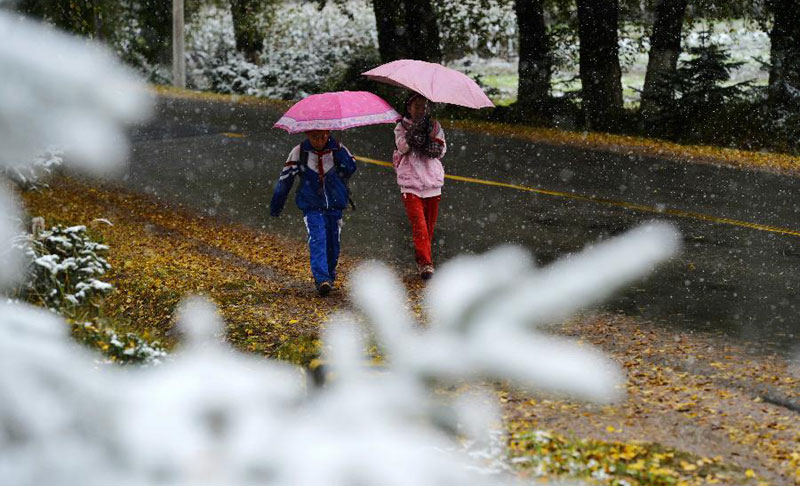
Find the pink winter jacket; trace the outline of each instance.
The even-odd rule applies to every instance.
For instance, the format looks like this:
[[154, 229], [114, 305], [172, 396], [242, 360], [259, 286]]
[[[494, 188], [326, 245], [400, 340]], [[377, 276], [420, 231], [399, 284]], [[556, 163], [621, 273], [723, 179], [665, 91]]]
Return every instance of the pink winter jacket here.
[[[440, 159], [427, 157], [411, 150], [406, 140], [406, 129], [403, 123], [410, 124], [411, 120], [407, 118], [397, 124], [394, 131], [395, 135], [396, 149], [393, 155], [393, 163], [397, 177], [397, 181], [403, 193], [411, 193], [423, 198], [435, 197], [441, 194], [441, 189], [444, 183], [444, 170]], [[443, 145], [442, 157], [446, 150], [445, 136], [440, 124], [434, 121], [435, 139]]]

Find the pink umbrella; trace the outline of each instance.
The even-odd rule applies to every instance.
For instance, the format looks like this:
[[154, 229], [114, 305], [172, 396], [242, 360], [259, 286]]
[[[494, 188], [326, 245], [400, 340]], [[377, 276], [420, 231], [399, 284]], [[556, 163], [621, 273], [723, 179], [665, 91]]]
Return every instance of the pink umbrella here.
[[458, 105], [470, 108], [494, 107], [493, 103], [473, 80], [462, 73], [438, 64], [423, 61], [403, 59], [387, 63], [361, 74], [373, 80], [409, 89], [421, 94], [431, 101]]
[[393, 123], [402, 118], [386, 101], [374, 94], [362, 91], [342, 91], [311, 95], [293, 105], [273, 126], [293, 133], [297, 133], [312, 130], [342, 130], [360, 126], [384, 123]]

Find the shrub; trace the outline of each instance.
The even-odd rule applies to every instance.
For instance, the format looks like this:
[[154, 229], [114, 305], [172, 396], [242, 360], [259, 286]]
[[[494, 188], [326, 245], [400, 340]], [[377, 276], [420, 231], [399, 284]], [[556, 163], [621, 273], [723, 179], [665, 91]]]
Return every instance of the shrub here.
[[[793, 109], [786, 107], [779, 107], [773, 110], [768, 127], [768, 131], [773, 134], [773, 142], [777, 142], [779, 149], [795, 152], [800, 152], [800, 109]], [[797, 97], [800, 98], [800, 93]]]
[[731, 73], [743, 63], [731, 61], [730, 52], [709, 41], [710, 31], [703, 31], [701, 35], [701, 44], [687, 49], [690, 59], [682, 62], [675, 72], [662, 78], [657, 85], [654, 95], [658, 108], [649, 118], [656, 134], [692, 141], [705, 139], [704, 134], [719, 120], [729, 104], [744, 99], [746, 82], [729, 85]]
[[[110, 362], [121, 364], [158, 364], [167, 354], [157, 342], [151, 343], [133, 333], [120, 334], [97, 317], [99, 300], [112, 290], [112, 285], [97, 279], [111, 269], [105, 258], [108, 247], [94, 241], [87, 235], [85, 226], [63, 227], [59, 225], [45, 231], [34, 229], [34, 234], [23, 234], [16, 239], [16, 246], [24, 250], [29, 258], [26, 280], [18, 291], [18, 296], [33, 304], [42, 306], [76, 320], [71, 320], [72, 334], [76, 341], [100, 352]], [[85, 321], [84, 317], [89, 317], [92, 321]]]
[[157, 342], [151, 343], [132, 333], [119, 334], [110, 328], [94, 322], [77, 322], [72, 324], [72, 335], [79, 342], [91, 348], [98, 350], [111, 362], [119, 364], [134, 364], [157, 365], [168, 355]]
[[7, 166], [4, 170], [6, 175], [24, 191], [31, 190], [37, 190], [48, 187], [47, 181], [54, 171], [63, 164], [63, 154], [61, 150], [55, 149], [49, 149], [38, 156], [30, 163]]
[[106, 295], [113, 287], [109, 284], [98, 279], [111, 268], [105, 258], [108, 247], [92, 240], [87, 234], [85, 226], [64, 227], [59, 225], [35, 235], [24, 235], [17, 239], [17, 245], [22, 247], [29, 258], [27, 280], [19, 291], [19, 295], [30, 302], [44, 306], [56, 312], [69, 313], [79, 307], [96, 305], [97, 298]]
[[[774, 83], [769, 89], [771, 95], [764, 93], [762, 106], [767, 106], [769, 119], [767, 129], [772, 135], [773, 140], [781, 149], [793, 151], [800, 151], [800, 83], [795, 81], [800, 79], [798, 72], [800, 66], [786, 68], [788, 74], [782, 81]], [[770, 69], [769, 65], [764, 63], [764, 69]]]
[[[324, 91], [335, 91], [346, 90], [374, 92], [388, 101], [392, 98], [402, 97], [401, 91], [396, 87], [373, 81], [360, 74], [381, 64], [381, 60], [377, 49], [370, 47], [357, 53], [346, 63], [337, 67], [328, 78], [323, 86]], [[402, 103], [401, 99], [395, 100]]]
[[225, 93], [235, 93], [286, 99], [296, 99], [322, 90], [330, 78], [339, 76], [357, 54], [378, 48], [371, 4], [363, 0], [348, 3], [346, 11], [337, 5], [328, 5], [321, 9], [310, 3], [282, 5], [274, 14], [282, 20], [269, 26], [259, 64], [249, 62], [235, 50], [232, 19], [229, 11], [210, 6], [200, 10], [188, 25], [187, 66], [189, 86]]
[[517, 45], [517, 26], [514, 2], [507, 0], [447, 0], [432, 3], [437, 13], [442, 49], [445, 58], [455, 59], [474, 54], [484, 57], [500, 57], [508, 59], [516, 55]]

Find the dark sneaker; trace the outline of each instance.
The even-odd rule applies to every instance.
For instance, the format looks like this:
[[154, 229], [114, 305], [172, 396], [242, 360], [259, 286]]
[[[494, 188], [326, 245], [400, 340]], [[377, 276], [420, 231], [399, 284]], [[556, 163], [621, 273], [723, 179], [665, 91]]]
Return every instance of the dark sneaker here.
[[423, 265], [420, 270], [420, 276], [423, 280], [427, 280], [431, 278], [432, 277], [434, 273], [434, 269], [433, 265]]
[[317, 289], [320, 296], [324, 297], [328, 295], [332, 289], [332, 285], [328, 282], [323, 282], [318, 285]]

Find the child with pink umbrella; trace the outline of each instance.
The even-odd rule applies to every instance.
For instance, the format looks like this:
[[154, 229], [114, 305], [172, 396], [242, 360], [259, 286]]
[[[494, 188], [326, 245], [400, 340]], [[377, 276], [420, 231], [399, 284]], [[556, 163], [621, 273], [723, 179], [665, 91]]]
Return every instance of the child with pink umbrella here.
[[441, 125], [430, 117], [428, 110], [430, 101], [449, 103], [472, 108], [494, 107], [493, 104], [474, 81], [462, 73], [438, 64], [423, 61], [402, 59], [388, 63], [361, 74], [373, 80], [409, 89], [412, 93], [406, 101], [404, 118], [395, 128], [396, 149], [393, 156], [393, 162], [407, 215], [411, 225], [418, 273], [422, 279], [427, 280], [433, 275], [432, 243], [444, 179], [444, 171], [441, 159], [446, 151], [445, 137]]
[[435, 273], [432, 257], [432, 243], [444, 179], [444, 170], [441, 160], [446, 150], [444, 131], [439, 123], [431, 118], [428, 112], [428, 100], [420, 94], [414, 93], [405, 101], [405, 112], [403, 120], [397, 124], [394, 131], [395, 135], [396, 149], [393, 156], [393, 162], [407, 215], [411, 225], [416, 261], [420, 277], [426, 281]]
[[348, 150], [331, 136], [331, 131], [379, 123], [393, 123], [401, 116], [383, 100], [372, 93], [343, 91], [309, 96], [293, 106], [275, 125], [291, 133], [306, 133], [306, 140], [294, 147], [284, 165], [275, 188], [270, 205], [270, 214], [276, 217], [280, 215], [296, 177], [301, 180], [294, 200], [302, 212], [307, 230], [311, 271], [319, 295], [324, 297], [333, 289], [340, 250], [340, 236], [342, 213], [349, 200], [348, 181], [356, 170], [355, 160]]

